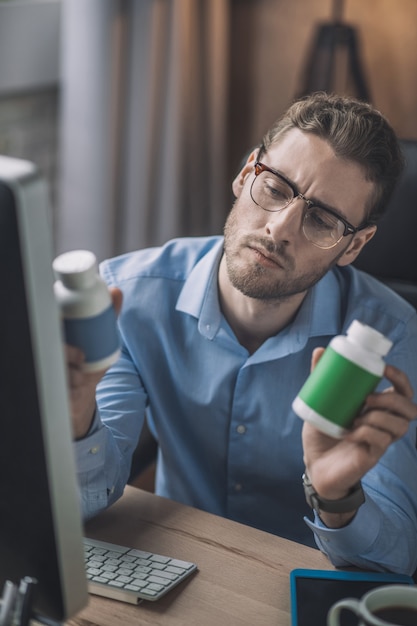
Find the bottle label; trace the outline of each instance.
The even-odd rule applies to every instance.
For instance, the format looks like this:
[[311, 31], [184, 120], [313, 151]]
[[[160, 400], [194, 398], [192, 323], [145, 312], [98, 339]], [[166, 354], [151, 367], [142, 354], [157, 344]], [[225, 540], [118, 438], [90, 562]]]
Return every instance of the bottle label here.
[[367, 395], [372, 392], [381, 378], [367, 371], [328, 347], [297, 396], [315, 413], [343, 429], [348, 428], [358, 413]]
[[114, 354], [118, 355], [119, 347], [119, 340], [114, 309], [111, 305], [103, 312], [98, 315], [79, 319], [64, 319], [64, 330], [66, 341], [69, 345], [78, 347], [85, 353], [85, 362], [87, 366], [97, 363], [105, 362], [106, 359]]

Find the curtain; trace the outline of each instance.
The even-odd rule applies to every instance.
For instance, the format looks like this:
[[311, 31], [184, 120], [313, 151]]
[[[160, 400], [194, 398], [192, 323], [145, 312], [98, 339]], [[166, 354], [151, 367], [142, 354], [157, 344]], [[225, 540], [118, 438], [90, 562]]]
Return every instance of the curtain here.
[[71, 0], [64, 0], [62, 20], [62, 75], [60, 121], [60, 188], [55, 235], [57, 253], [76, 248], [88, 248], [100, 259], [149, 245], [158, 245], [175, 236], [216, 234], [222, 231], [229, 197], [226, 179], [226, 119], [227, 113], [229, 0]]

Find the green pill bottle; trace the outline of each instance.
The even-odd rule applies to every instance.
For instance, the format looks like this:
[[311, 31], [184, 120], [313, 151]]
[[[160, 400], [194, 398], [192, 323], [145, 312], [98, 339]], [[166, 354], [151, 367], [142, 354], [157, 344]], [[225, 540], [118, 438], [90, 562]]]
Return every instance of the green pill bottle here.
[[392, 342], [381, 333], [355, 319], [349, 327], [346, 336], [341, 335], [333, 338], [292, 404], [293, 411], [304, 420], [311, 422], [319, 429], [332, 437], [340, 438], [346, 433], [361, 407], [368, 394], [372, 393], [383, 376], [385, 366], [384, 357], [392, 346]]

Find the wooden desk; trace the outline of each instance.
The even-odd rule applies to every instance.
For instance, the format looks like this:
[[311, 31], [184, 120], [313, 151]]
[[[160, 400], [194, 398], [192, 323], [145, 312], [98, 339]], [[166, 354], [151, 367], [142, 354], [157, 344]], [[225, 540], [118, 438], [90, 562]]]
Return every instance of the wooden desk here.
[[68, 626], [128, 626], [132, 625], [207, 626], [290, 626], [289, 572], [295, 568], [334, 569], [319, 551], [237, 523], [171, 501], [129, 486], [123, 497], [109, 509], [88, 523], [86, 529], [87, 536], [170, 555], [197, 563], [199, 570], [156, 603], [145, 602], [137, 606], [90, 595], [89, 606], [68, 622]]

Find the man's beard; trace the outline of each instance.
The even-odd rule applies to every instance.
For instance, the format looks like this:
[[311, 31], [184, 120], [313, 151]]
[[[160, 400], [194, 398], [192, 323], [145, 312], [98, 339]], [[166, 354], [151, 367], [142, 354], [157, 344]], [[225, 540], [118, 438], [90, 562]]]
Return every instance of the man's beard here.
[[[267, 301], [284, 301], [297, 294], [306, 292], [320, 280], [344, 253], [345, 248], [329, 263], [322, 265], [315, 264], [311, 271], [298, 275], [293, 273], [295, 266], [295, 260], [288, 255], [285, 244], [274, 244], [270, 238], [248, 235], [238, 238], [235, 213], [233, 208], [224, 227], [224, 247], [227, 271], [229, 279], [232, 285], [247, 297]], [[251, 263], [239, 261], [239, 252], [248, 247], [263, 249], [278, 260], [283, 269], [278, 273], [282, 275], [271, 280], [271, 270], [255, 262]], [[306, 245], [310, 244], [306, 239]]]

